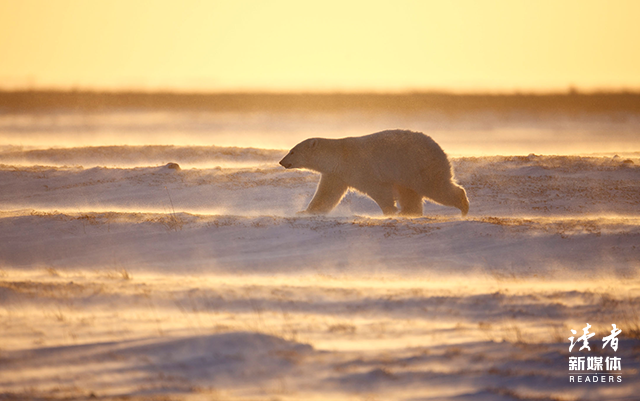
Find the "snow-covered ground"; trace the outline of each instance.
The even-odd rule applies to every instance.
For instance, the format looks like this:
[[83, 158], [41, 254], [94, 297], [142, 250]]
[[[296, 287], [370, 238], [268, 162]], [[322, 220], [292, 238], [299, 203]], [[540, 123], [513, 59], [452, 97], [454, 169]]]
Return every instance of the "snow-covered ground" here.
[[[637, 118], [611, 121], [549, 121], [500, 124], [487, 116], [471, 127], [469, 120], [428, 125], [418, 117], [368, 119], [339, 115], [328, 122], [314, 117], [302, 125], [300, 116], [260, 116], [208, 115], [128, 113], [0, 115], [0, 399], [168, 399], [523, 400], [635, 400], [640, 389], [640, 132]], [[312, 172], [283, 170], [276, 162], [300, 139], [312, 135], [333, 136], [368, 134], [369, 125], [385, 123], [376, 130], [400, 126], [430, 133], [451, 154], [457, 180], [467, 189], [471, 205], [468, 217], [460, 218], [459, 211], [426, 202], [423, 218], [384, 218], [373, 200], [350, 192], [335, 211], [324, 217], [296, 215], [309, 202], [320, 176]], [[570, 356], [620, 357], [622, 371], [588, 371], [589, 383], [570, 382]], [[569, 351], [571, 329], [580, 334], [589, 322], [591, 351]], [[601, 345], [614, 324], [622, 330], [617, 351]], [[309, 132], [317, 124], [321, 133]]]

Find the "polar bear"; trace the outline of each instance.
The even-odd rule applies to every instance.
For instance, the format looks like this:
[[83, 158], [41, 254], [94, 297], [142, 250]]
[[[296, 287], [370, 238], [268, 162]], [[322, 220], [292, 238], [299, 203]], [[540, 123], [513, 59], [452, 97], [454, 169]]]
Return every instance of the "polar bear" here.
[[397, 214], [396, 199], [400, 208], [400, 214], [408, 216], [422, 216], [422, 202], [424, 197], [443, 205], [459, 208], [464, 217], [469, 211], [469, 203], [465, 190], [455, 182], [450, 162], [441, 147], [431, 138], [423, 133], [404, 130], [388, 130], [364, 136], [336, 139], [310, 138], [296, 145], [279, 163], [287, 169], [302, 168], [322, 173], [315, 195], [304, 212], [311, 214], [322, 214], [330, 212], [340, 201], [349, 187], [370, 196], [379, 206], [385, 215]]

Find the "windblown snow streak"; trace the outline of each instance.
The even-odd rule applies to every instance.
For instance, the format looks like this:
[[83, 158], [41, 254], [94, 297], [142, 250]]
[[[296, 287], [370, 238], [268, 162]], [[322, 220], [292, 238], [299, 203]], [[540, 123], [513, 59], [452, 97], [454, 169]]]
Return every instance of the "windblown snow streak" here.
[[[311, 199], [320, 175], [307, 171], [287, 171], [276, 164], [286, 151], [276, 149], [177, 144], [44, 147], [24, 146], [5, 137], [0, 159], [0, 399], [115, 397], [189, 399], [443, 399], [448, 400], [579, 399], [632, 400], [640, 390], [638, 350], [640, 318], [640, 157], [632, 150], [600, 156], [451, 156], [457, 179], [466, 189], [472, 205], [468, 217], [462, 220], [456, 210], [425, 202], [425, 218], [383, 218], [375, 202], [352, 191], [328, 217], [297, 216]], [[616, 324], [623, 330], [616, 356], [623, 358], [623, 383], [575, 385], [568, 382], [568, 337], [589, 322], [599, 341]], [[15, 117], [3, 127], [14, 133], [30, 122]], [[52, 128], [39, 118], [29, 127]], [[60, 116], [57, 124], [77, 124]], [[107, 126], [120, 120], [107, 115]], [[599, 349], [597, 355], [614, 355]]]

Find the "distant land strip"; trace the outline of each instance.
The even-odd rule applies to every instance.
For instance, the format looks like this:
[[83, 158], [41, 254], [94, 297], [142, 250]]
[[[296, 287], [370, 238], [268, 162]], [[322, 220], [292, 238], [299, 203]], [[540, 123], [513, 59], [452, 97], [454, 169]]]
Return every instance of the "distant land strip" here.
[[461, 94], [438, 92], [393, 93], [177, 93], [171, 92], [122, 92], [33, 90], [29, 91], [0, 91], [0, 112], [28, 112], [64, 110], [87, 111], [104, 111], [124, 109], [155, 110], [189, 110], [219, 112], [226, 111], [320, 112], [363, 111], [400, 113], [433, 112], [455, 113], [486, 112], [509, 113], [522, 111], [543, 114], [640, 113], [640, 92], [605, 92], [583, 93], [574, 91], [554, 94]]

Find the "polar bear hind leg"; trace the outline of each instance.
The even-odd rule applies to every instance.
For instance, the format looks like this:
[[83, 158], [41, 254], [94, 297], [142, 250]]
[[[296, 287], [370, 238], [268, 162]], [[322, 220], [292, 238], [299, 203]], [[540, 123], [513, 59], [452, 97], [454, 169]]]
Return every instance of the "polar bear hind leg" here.
[[400, 186], [395, 186], [394, 189], [397, 196], [398, 203], [400, 207], [400, 215], [407, 216], [422, 216], [423, 212], [423, 197], [416, 192], [408, 188]]
[[436, 185], [429, 183], [422, 186], [420, 193], [424, 196], [442, 205], [455, 207], [461, 210], [462, 216], [466, 216], [469, 209], [469, 202], [464, 189], [460, 186], [448, 180], [440, 182]]

